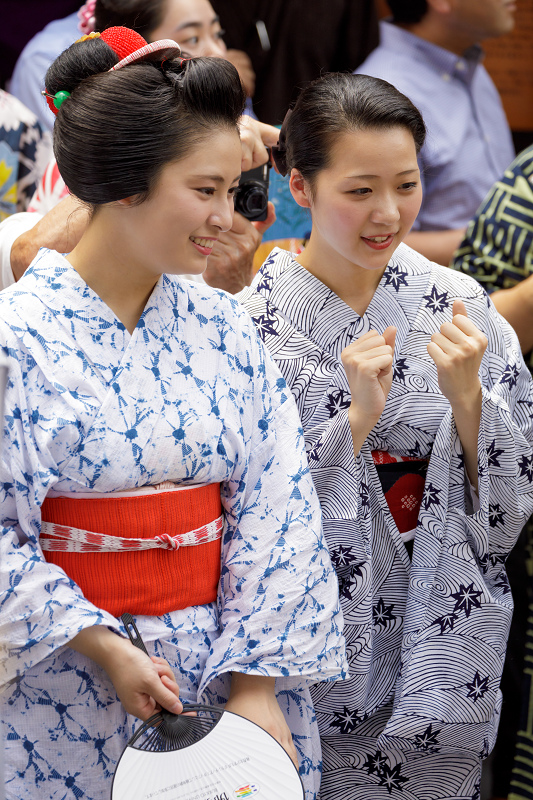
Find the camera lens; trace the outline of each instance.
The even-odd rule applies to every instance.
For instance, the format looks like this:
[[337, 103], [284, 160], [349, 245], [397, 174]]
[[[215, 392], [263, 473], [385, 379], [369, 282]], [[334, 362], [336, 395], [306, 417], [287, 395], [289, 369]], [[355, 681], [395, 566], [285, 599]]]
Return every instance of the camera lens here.
[[260, 216], [266, 211], [268, 202], [268, 195], [265, 186], [255, 181], [248, 181], [240, 186], [237, 195], [235, 205], [236, 210], [249, 219], [255, 219]]

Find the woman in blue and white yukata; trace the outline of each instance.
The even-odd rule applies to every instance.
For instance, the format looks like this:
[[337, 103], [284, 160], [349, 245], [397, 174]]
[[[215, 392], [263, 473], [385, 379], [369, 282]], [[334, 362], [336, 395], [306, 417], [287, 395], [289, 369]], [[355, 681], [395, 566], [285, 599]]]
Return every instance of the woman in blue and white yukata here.
[[[114, 767], [139, 718], [147, 719], [158, 705], [179, 713], [182, 700], [219, 702], [266, 728], [299, 763], [308, 800], [317, 796], [321, 752], [307, 683], [346, 676], [337, 580], [322, 535], [320, 509], [308, 468], [298, 414], [285, 382], [265, 350], [247, 313], [227, 294], [180, 278], [180, 274], [201, 273], [219, 233], [231, 228], [234, 192], [240, 175], [241, 151], [237, 125], [244, 99], [236, 69], [221, 58], [178, 59], [173, 42], [147, 44], [129, 29], [113, 28], [72, 45], [53, 63], [46, 76], [46, 94], [58, 110], [54, 135], [55, 155], [70, 191], [92, 208], [91, 223], [68, 257], [42, 249], [22, 279], [0, 295], [0, 345], [9, 362], [0, 481], [2, 496], [0, 623], [3, 739], [5, 743], [5, 789], [8, 800], [75, 798], [108, 800]], [[132, 611], [152, 659], [131, 645], [118, 616]], [[197, 517], [203, 504], [211, 510], [205, 519]]]
[[533, 386], [514, 333], [476, 282], [431, 262], [401, 243], [419, 212], [422, 194], [417, 155], [426, 134], [421, 115], [408, 99], [388, 83], [367, 76], [331, 74], [306, 87], [282, 127], [278, 160], [281, 172], [289, 172], [293, 197], [312, 214], [312, 231], [308, 245], [298, 257], [279, 249], [271, 254], [252, 283], [240, 296], [292, 391], [300, 412], [311, 471], [322, 506], [325, 534], [339, 578], [350, 671], [349, 681], [317, 684], [311, 691], [321, 734], [324, 767], [320, 800], [463, 800], [479, 798], [481, 762], [494, 745], [501, 702], [499, 686], [513, 604], [503, 563], [533, 509]]

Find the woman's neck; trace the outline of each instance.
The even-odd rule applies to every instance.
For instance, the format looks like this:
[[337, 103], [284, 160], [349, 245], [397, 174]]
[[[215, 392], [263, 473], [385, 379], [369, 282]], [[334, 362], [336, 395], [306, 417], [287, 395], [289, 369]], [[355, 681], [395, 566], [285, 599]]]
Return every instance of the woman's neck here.
[[337, 253], [331, 251], [321, 252], [322, 248], [314, 242], [312, 234], [306, 247], [296, 260], [323, 283], [360, 316], [365, 313], [374, 295], [386, 268], [375, 270], [366, 269], [354, 264]]
[[120, 225], [118, 228], [102, 215], [98, 214], [90, 223], [78, 244], [66, 258], [82, 278], [113, 312], [131, 334], [136, 327], [159, 276], [144, 272], [136, 263], [134, 254], [130, 253], [127, 242], [120, 234]]

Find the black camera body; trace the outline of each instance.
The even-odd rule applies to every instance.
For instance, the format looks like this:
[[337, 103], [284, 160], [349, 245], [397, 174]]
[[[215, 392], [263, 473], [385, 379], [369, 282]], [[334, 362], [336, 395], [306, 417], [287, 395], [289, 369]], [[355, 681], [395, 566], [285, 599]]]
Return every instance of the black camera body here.
[[235, 210], [251, 221], [262, 221], [266, 220], [268, 211], [268, 199], [269, 177], [270, 161], [261, 166], [243, 173], [240, 179], [238, 188], [235, 194]]

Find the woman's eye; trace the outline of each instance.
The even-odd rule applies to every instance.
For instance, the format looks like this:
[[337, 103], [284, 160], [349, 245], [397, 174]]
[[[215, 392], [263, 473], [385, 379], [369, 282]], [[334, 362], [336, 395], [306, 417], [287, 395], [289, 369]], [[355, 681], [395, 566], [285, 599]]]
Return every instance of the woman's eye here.
[[228, 191], [228, 194], [234, 197], [236, 192], [238, 188], [237, 186], [233, 186], [235, 187], [231, 187]]
[[367, 194], [371, 193], [371, 189], [366, 187], [365, 188], [361, 188], [353, 190], [350, 190], [349, 194], [353, 194], [359, 196], [363, 196]]
[[399, 188], [402, 190], [409, 190], [417, 187], [417, 183], [416, 181], [414, 182], [409, 182], [402, 184]]
[[198, 189], [199, 192], [206, 195], [212, 195], [216, 192], [214, 187], [202, 187]]
[[190, 39], [183, 40], [180, 44], [194, 46], [198, 44], [199, 42], [199, 37], [195, 36], [193, 37], [188, 38]]
[[219, 39], [223, 39], [223, 38], [225, 35], [226, 31], [222, 29], [215, 33], [215, 38]]

